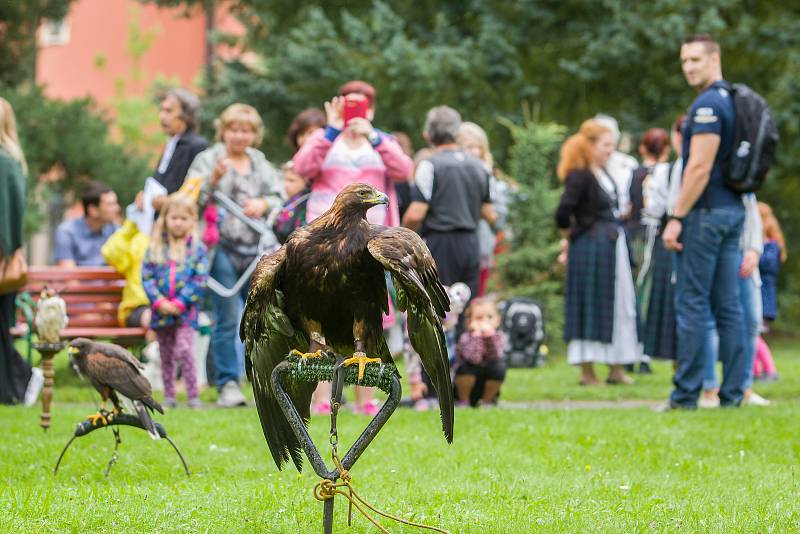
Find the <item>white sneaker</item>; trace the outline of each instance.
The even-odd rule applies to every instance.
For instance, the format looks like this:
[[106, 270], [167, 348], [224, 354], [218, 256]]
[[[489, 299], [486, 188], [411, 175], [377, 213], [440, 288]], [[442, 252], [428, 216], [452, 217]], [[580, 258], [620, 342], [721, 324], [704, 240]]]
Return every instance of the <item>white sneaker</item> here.
[[219, 397], [216, 404], [221, 407], [229, 407], [246, 406], [247, 402], [246, 399], [241, 392], [239, 386], [236, 381], [231, 380], [224, 384], [219, 393]]
[[710, 398], [701, 395], [699, 399], [697, 404], [699, 408], [708, 409], [720, 408], [720, 400], [718, 397]]
[[24, 398], [24, 406], [30, 407], [36, 403], [44, 383], [43, 371], [38, 367], [32, 367], [32, 375], [27, 386]]
[[743, 405], [758, 406], [768, 406], [772, 403], [763, 397], [754, 392], [749, 395], [751, 396], [745, 398], [742, 403]]

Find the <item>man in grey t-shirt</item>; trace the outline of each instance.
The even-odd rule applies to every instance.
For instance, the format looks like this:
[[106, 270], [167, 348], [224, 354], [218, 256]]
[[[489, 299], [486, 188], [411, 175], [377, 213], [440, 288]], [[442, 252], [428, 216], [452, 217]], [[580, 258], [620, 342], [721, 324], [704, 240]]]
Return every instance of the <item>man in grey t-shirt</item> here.
[[478, 221], [483, 217], [491, 226], [496, 222], [496, 216], [490, 197], [490, 176], [480, 161], [464, 153], [455, 141], [462, 120], [457, 111], [445, 105], [430, 109], [427, 116], [424, 133], [426, 140], [434, 146], [436, 153], [431, 159], [420, 163], [415, 174], [415, 182], [411, 192], [411, 202], [403, 218], [403, 225], [420, 232], [427, 244], [436, 262], [440, 279], [445, 286], [461, 281], [469, 286], [473, 296], [477, 296], [480, 264], [480, 253], [477, 233]]

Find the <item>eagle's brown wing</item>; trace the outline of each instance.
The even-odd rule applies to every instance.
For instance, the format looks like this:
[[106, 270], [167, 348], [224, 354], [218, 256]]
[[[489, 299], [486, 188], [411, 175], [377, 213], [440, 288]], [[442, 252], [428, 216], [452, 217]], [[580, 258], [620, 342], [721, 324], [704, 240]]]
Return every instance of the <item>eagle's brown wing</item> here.
[[449, 300], [438, 278], [435, 262], [426, 245], [416, 233], [404, 228], [388, 228], [375, 226], [367, 246], [370, 253], [391, 274], [397, 296], [397, 305], [400, 311], [407, 311], [409, 336], [412, 345], [420, 356], [423, 365], [437, 391], [439, 398], [443, 430], [448, 442], [453, 442], [453, 393], [446, 346], [441, 320], [449, 309]]
[[[240, 327], [240, 336], [245, 345], [245, 351], [249, 362], [248, 371], [254, 390], [255, 400], [264, 434], [276, 465], [280, 469], [291, 458], [298, 471], [302, 470], [301, 446], [278, 403], [271, 384], [272, 371], [288, 354], [293, 348], [304, 349], [309, 343], [303, 330], [294, 326], [285, 312], [281, 281], [283, 277], [291, 275], [284, 270], [285, 247], [261, 258], [251, 279], [251, 284]], [[316, 383], [286, 382], [284, 387], [306, 423], [310, 420], [310, 402]]]

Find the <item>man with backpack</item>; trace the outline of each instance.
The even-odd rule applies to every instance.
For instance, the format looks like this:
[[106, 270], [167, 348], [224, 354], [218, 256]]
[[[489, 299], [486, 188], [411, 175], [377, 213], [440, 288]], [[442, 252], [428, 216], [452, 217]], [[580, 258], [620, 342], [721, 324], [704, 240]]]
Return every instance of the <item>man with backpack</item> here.
[[743, 390], [745, 332], [737, 279], [741, 258], [739, 243], [743, 228], [745, 214], [740, 193], [727, 186], [725, 177], [734, 147], [736, 128], [736, 115], [731, 86], [722, 78], [720, 46], [710, 36], [702, 34], [685, 39], [680, 52], [682, 69], [688, 83], [700, 93], [688, 111], [683, 133], [683, 174], [681, 190], [671, 216], [663, 233], [663, 241], [666, 248], [677, 251], [676, 313], [677, 317], [677, 368], [673, 382], [675, 387], [665, 408], [695, 408], [703, 384], [704, 356], [709, 319], [713, 315], [719, 335], [719, 358], [723, 365], [723, 380], [719, 391], [720, 405], [725, 406], [738, 406], [742, 400]]

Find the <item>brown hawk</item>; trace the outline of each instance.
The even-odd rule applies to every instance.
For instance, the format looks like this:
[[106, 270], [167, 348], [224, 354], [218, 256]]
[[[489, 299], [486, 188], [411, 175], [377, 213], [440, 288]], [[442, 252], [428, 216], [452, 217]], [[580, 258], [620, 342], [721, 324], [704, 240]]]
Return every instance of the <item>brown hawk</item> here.
[[163, 407], [152, 398], [152, 389], [149, 380], [142, 374], [143, 364], [128, 351], [117, 345], [109, 343], [94, 342], [86, 338], [76, 338], [70, 344], [69, 351], [80, 372], [89, 379], [102, 398], [101, 410], [89, 417], [95, 424], [97, 420], [102, 420], [107, 424], [105, 406], [108, 399], [112, 401], [115, 413], [121, 412], [122, 408], [118, 394], [123, 395], [131, 400], [137, 415], [150, 436], [154, 439], [160, 438], [149, 412], [155, 410], [163, 414]]

